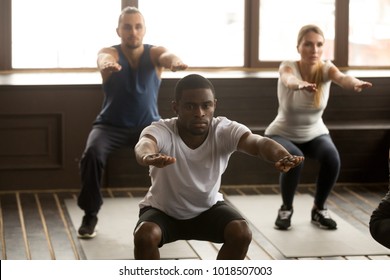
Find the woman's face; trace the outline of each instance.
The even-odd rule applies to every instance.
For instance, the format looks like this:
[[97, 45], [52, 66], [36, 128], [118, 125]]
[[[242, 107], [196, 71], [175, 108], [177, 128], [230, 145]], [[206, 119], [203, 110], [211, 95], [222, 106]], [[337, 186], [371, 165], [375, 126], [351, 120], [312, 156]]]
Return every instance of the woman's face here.
[[312, 31], [310, 31], [304, 35], [300, 43], [297, 48], [299, 53], [301, 57], [301, 62], [309, 64], [317, 64], [320, 59], [321, 59], [323, 52], [324, 39], [321, 35], [316, 33]]

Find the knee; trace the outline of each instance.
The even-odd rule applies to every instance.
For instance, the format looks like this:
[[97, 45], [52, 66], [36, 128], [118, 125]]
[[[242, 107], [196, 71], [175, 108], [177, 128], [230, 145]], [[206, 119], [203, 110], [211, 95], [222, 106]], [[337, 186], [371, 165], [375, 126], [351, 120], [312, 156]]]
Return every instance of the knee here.
[[100, 151], [98, 147], [96, 146], [90, 145], [92, 146], [88, 146], [84, 151], [83, 154], [83, 158], [98, 158], [100, 153]]
[[339, 169], [341, 165], [341, 161], [339, 153], [336, 148], [332, 149], [329, 149], [323, 153], [323, 155], [322, 162], [329, 165], [331, 167], [335, 167], [333, 168]]
[[81, 165], [98, 162], [103, 165], [104, 163], [104, 155], [100, 149], [98, 147], [94, 146], [89, 146], [89, 147], [85, 149], [82, 155], [81, 162], [80, 160], [80, 165]]
[[230, 243], [241, 246], [242, 247], [248, 247], [252, 240], [252, 233], [246, 221], [244, 220], [235, 220], [233, 221], [232, 221], [226, 226], [224, 235], [226, 243]]
[[140, 224], [140, 226], [135, 230], [134, 235], [134, 245], [137, 247], [158, 247], [161, 241], [162, 235], [161, 229], [160, 228], [157, 224], [150, 222], [144, 222]]
[[371, 235], [373, 239], [382, 245], [390, 249], [390, 225], [390, 221], [389, 220], [387, 226], [382, 222], [378, 221], [374, 223], [371, 223], [369, 228], [370, 232]]

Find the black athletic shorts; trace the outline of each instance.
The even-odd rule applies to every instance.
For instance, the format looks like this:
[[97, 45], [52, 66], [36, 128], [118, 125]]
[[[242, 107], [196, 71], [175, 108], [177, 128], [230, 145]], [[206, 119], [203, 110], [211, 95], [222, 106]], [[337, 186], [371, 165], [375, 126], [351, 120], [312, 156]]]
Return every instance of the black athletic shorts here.
[[223, 201], [219, 201], [209, 209], [197, 216], [193, 218], [185, 220], [179, 220], [169, 216], [160, 210], [149, 206], [141, 209], [140, 208], [139, 219], [135, 228], [137, 228], [139, 224], [145, 221], [156, 223], [161, 229], [162, 233], [162, 240], [158, 247], [160, 247], [164, 244], [176, 241], [177, 240], [199, 240], [208, 241], [216, 243], [224, 243], [224, 229], [229, 222], [233, 220], [244, 220], [241, 214]]

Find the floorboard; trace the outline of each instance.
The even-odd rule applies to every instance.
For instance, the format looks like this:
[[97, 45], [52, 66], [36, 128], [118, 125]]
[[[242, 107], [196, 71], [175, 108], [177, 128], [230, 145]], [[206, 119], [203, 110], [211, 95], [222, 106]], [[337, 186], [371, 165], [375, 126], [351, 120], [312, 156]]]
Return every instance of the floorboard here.
[[[0, 191], [0, 236], [1, 242], [0, 255], [2, 260], [83, 260], [85, 257], [76, 234], [76, 230], [72, 224], [65, 208], [64, 199], [77, 198], [79, 190], [75, 189], [67, 190], [52, 189], [54, 190]], [[331, 193], [328, 200], [328, 207], [338, 215], [363, 232], [367, 233], [370, 215], [387, 191], [388, 186], [384, 184], [338, 184]], [[259, 232], [250, 224], [253, 234], [253, 239], [246, 258], [252, 260], [280, 260], [287, 259]], [[275, 185], [241, 185], [237, 186], [224, 186], [221, 190], [224, 195], [256, 195], [279, 194], [279, 187]], [[221, 245], [208, 242], [190, 240], [188, 243], [200, 259], [211, 260], [216, 258]], [[147, 188], [125, 188], [111, 189], [107, 188], [102, 191], [103, 197], [141, 197], [145, 195]], [[311, 258], [309, 259], [334, 260], [390, 260], [390, 255], [383, 256], [337, 256], [329, 258]], [[297, 194], [309, 194], [314, 195], [315, 189], [313, 185], [302, 185], [297, 189]], [[270, 214], [276, 216], [277, 209], [273, 209]]]

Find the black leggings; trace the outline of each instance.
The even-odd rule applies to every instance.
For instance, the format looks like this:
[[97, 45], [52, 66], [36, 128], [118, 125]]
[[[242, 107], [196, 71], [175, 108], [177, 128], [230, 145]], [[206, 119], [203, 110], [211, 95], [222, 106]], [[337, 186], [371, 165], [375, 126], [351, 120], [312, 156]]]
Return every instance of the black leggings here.
[[[335, 183], [337, 181], [340, 169], [340, 159], [339, 154], [329, 134], [324, 134], [308, 142], [298, 144], [280, 136], [272, 135], [268, 136], [276, 141], [286, 148], [291, 155], [305, 156], [305, 158], [309, 158], [317, 160], [320, 164], [320, 168], [316, 184], [316, 190], [314, 203], [320, 209], [324, 208], [326, 200]], [[286, 173], [281, 173], [280, 178], [280, 182], [283, 204], [292, 208], [294, 196], [300, 179], [301, 172], [304, 165], [303, 163]]]

